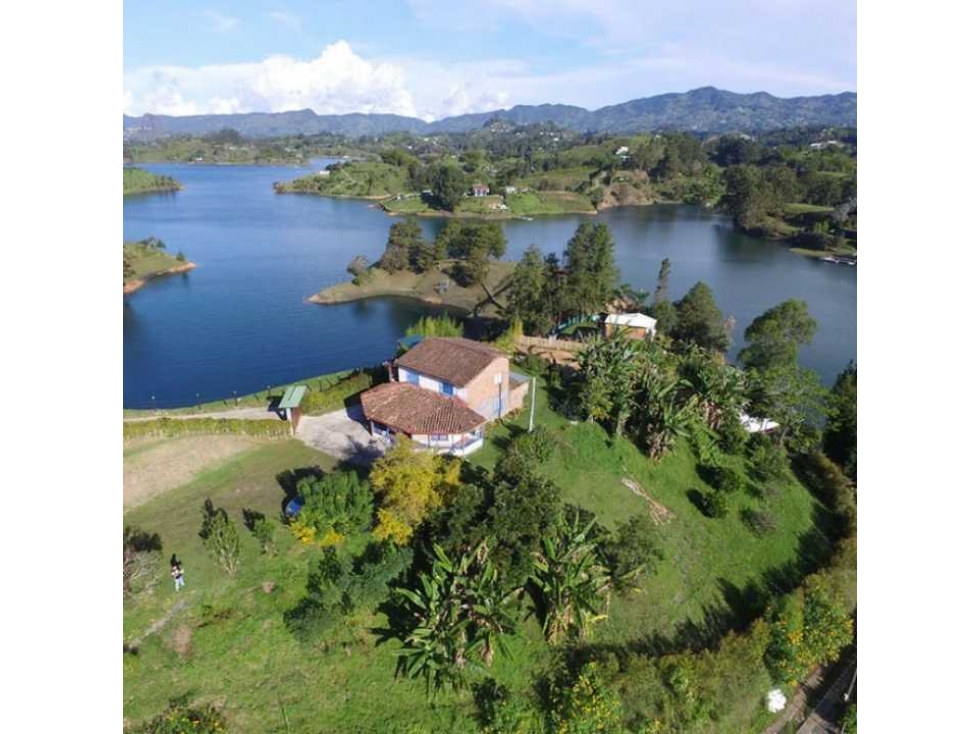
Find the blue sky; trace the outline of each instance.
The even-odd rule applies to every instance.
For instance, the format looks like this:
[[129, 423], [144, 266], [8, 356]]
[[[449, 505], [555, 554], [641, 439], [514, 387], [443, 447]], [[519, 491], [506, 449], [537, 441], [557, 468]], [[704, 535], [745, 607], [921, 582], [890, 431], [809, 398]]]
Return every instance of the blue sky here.
[[390, 112], [430, 119], [521, 104], [557, 102], [594, 108], [635, 98], [711, 85], [740, 92], [767, 91], [782, 97], [856, 90], [856, 2], [823, 0], [467, 0], [405, 0], [225, 2], [126, 0], [124, 6], [124, 113], [190, 114], [220, 112], [279, 111], [309, 107], [321, 113]]

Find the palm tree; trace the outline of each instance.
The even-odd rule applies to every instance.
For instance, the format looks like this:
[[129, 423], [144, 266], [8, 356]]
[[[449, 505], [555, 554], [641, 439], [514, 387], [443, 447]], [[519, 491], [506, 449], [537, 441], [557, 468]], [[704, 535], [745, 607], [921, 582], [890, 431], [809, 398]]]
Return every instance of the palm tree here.
[[501, 585], [484, 541], [475, 550], [465, 553], [457, 560], [451, 560], [437, 543], [433, 547], [432, 571], [419, 575], [419, 588], [394, 588], [394, 594], [400, 598], [414, 625], [403, 639], [404, 646], [400, 654], [400, 672], [411, 678], [424, 678], [430, 695], [441, 691], [447, 684], [454, 688], [466, 686], [465, 673], [470, 666], [491, 666], [494, 658], [494, 645], [508, 657], [503, 636], [515, 630], [515, 622], [510, 609], [511, 603], [518, 590], [508, 590]]
[[583, 639], [592, 624], [606, 617], [612, 581], [609, 569], [602, 560], [597, 549], [598, 538], [594, 537], [595, 519], [583, 525], [577, 510], [573, 519], [562, 522], [555, 537], [544, 537], [540, 551], [535, 554], [534, 567], [530, 582], [536, 591], [542, 614], [544, 633], [549, 643], [559, 642], [571, 633]]

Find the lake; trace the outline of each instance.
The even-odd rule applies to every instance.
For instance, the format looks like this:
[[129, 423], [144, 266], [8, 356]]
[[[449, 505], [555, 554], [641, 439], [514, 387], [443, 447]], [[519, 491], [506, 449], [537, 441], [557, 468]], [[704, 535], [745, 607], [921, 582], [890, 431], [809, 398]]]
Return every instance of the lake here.
[[[182, 250], [199, 268], [189, 273], [150, 281], [144, 288], [124, 298], [124, 408], [176, 407], [250, 392], [320, 374], [377, 363], [392, 356], [394, 343], [427, 308], [401, 299], [380, 299], [330, 306], [307, 304], [303, 300], [328, 285], [350, 279], [344, 268], [356, 254], [379, 258], [393, 219], [364, 201], [274, 194], [271, 184], [299, 176], [323, 165], [321, 160], [308, 168], [288, 167], [146, 164], [140, 167], [177, 178], [185, 187], [180, 192], [124, 198], [124, 239], [161, 238], [172, 253]], [[733, 356], [741, 346], [743, 331], [756, 315], [788, 298], [802, 298], [820, 324], [815, 340], [801, 352], [801, 362], [829, 384], [856, 354], [857, 269], [794, 255], [783, 245], [738, 233], [724, 215], [697, 207], [662, 205], [613, 209], [594, 216], [563, 216], [504, 222], [508, 259], [517, 259], [530, 243], [559, 255], [580, 221], [607, 222], [613, 234], [623, 282], [653, 291], [661, 259], [671, 258], [670, 298], [676, 300], [700, 279], [710, 286], [722, 311], [736, 320]], [[421, 219], [425, 235], [432, 238], [442, 225], [441, 219]]]

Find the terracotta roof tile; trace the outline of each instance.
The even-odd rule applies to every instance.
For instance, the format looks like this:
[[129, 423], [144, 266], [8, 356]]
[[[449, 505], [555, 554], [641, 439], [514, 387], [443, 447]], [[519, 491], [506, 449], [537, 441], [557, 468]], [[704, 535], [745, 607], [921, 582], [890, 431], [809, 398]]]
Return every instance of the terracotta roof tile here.
[[484, 417], [470, 408], [460, 398], [450, 397], [408, 383], [392, 382], [377, 386], [361, 394], [361, 401], [365, 416], [369, 419], [413, 435], [458, 434], [473, 430], [486, 422]]
[[397, 365], [450, 383], [460, 387], [466, 385], [488, 366], [493, 360], [505, 355], [489, 345], [471, 340], [457, 337], [432, 337], [424, 340], [408, 351], [397, 360]]

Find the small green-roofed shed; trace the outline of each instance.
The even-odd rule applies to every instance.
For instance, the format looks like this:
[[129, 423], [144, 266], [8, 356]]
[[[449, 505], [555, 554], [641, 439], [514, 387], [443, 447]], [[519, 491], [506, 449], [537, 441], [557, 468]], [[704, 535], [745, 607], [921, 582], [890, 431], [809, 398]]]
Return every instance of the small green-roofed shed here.
[[287, 388], [283, 394], [278, 404], [278, 409], [293, 409], [299, 406], [307, 390], [306, 385], [294, 385]]

